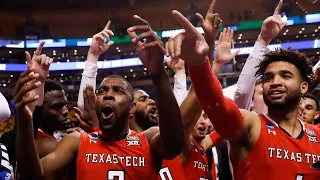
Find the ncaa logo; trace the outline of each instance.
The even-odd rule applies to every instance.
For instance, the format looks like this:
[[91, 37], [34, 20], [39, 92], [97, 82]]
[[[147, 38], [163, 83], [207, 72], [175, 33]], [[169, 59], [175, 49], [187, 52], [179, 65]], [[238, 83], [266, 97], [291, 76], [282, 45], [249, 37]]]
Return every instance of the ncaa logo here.
[[271, 124], [266, 124], [267, 129], [268, 127], [267, 131], [268, 129], [268, 134], [271, 134], [276, 135], [276, 131], [274, 130], [274, 126]]
[[92, 140], [98, 140], [98, 133], [94, 132], [96, 133], [89, 134], [89, 138]]
[[306, 132], [307, 134], [312, 136], [316, 136], [315, 132], [313, 131], [315, 130], [311, 130], [306, 128]]
[[271, 124], [266, 124], [266, 127], [269, 129], [274, 129], [274, 126]]

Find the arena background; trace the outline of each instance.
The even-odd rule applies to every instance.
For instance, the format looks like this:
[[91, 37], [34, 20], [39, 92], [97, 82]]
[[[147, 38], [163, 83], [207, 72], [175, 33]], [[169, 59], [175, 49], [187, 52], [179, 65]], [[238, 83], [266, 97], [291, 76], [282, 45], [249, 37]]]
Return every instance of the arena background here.
[[[0, 90], [7, 98], [9, 102], [11, 99], [10, 94], [14, 87], [20, 73], [26, 69], [24, 51], [33, 52], [41, 40], [45, 40], [46, 44], [43, 53], [55, 59], [48, 77], [62, 83], [70, 103], [69, 107], [76, 105], [82, 71], [92, 35], [100, 31], [109, 19], [112, 21], [111, 28], [116, 35], [111, 39], [116, 43], [104, 54], [100, 58], [97, 81], [98, 85], [105, 76], [115, 74], [123, 76], [136, 88], [142, 88], [154, 97], [154, 92], [148, 72], [136, 57], [135, 49], [126, 33], [126, 29], [131, 25], [132, 16], [136, 14], [148, 20], [155, 31], [165, 41], [178, 32], [180, 28], [171, 15], [172, 9], [177, 9], [189, 18], [194, 25], [200, 28], [200, 22], [194, 14], [198, 12], [205, 15], [210, 0], [110, 0], [106, 1], [100, 0], [56, 0], [52, 1], [30, 0], [26, 1], [16, 0], [0, 1]], [[229, 26], [235, 31], [234, 40], [234, 48], [240, 48], [241, 52], [232, 62], [224, 66], [219, 76], [219, 80], [225, 89], [225, 93], [232, 98], [234, 86], [242, 69], [248, 55], [259, 33], [262, 22], [271, 12], [279, 1], [275, 0], [220, 0], [215, 9], [224, 22], [224, 27]], [[270, 48], [282, 47], [284, 48], [291, 47], [305, 53], [310, 57], [314, 57], [313, 61], [314, 65], [320, 58], [320, 0], [285, 0], [282, 11], [288, 18], [288, 24], [280, 35], [271, 42]], [[13, 121], [9, 120], [0, 125], [0, 134], [13, 129]], [[168, 73], [173, 83], [173, 71], [167, 68]], [[318, 87], [315, 93], [320, 99], [320, 88]], [[73, 116], [72, 110], [69, 116]], [[187, 82], [190, 83], [190, 77]]]

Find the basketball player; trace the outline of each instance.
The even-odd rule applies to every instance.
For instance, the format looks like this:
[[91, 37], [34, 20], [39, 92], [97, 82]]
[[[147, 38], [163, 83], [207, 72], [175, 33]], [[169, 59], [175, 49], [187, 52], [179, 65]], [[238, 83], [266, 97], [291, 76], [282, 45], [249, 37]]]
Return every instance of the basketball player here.
[[[265, 104], [263, 99], [263, 95], [262, 80], [255, 77], [255, 73], [258, 69], [258, 65], [264, 58], [264, 54], [270, 51], [268, 48], [268, 46], [273, 39], [280, 33], [284, 26], [286, 22], [285, 20], [279, 22], [279, 18], [276, 14], [265, 19], [262, 25], [260, 33], [255, 43], [251, 53], [249, 55], [239, 77], [236, 90], [234, 94], [234, 100], [239, 108], [243, 109], [250, 110], [258, 114], [262, 114], [267, 112], [267, 108]], [[279, 9], [281, 8], [281, 4], [278, 5]]]
[[53, 80], [47, 79], [44, 86], [44, 95], [45, 93], [44, 99], [43, 106], [37, 106], [35, 112], [33, 113], [36, 120], [40, 122], [40, 126], [37, 134], [35, 138], [38, 152], [41, 158], [50, 153], [54, 151], [57, 141], [61, 139], [60, 135], [55, 132], [63, 132], [70, 128], [76, 127], [75, 126], [74, 122], [69, 119], [68, 114], [68, 110], [66, 106], [68, 102], [63, 89], [62, 85], [58, 82]]
[[303, 95], [302, 96], [300, 103], [301, 116], [300, 118], [307, 123], [314, 125], [314, 121], [319, 118], [319, 102], [316, 98], [312, 93], [307, 93]]
[[[267, 107], [265, 103], [264, 104], [263, 94], [262, 79], [258, 78], [255, 83], [252, 99], [250, 110], [255, 113], [260, 114], [266, 113], [267, 111]], [[236, 98], [236, 95], [235, 96]]]
[[[42, 107], [42, 103], [44, 96], [44, 82], [48, 75], [49, 68], [53, 60], [45, 55], [41, 54], [43, 46], [44, 46], [45, 42], [41, 42], [37, 48], [34, 54], [31, 59], [31, 55], [27, 51], [26, 54], [27, 66], [29, 71], [22, 72], [13, 90], [12, 95], [13, 98], [12, 105], [14, 108], [14, 104], [17, 103], [16, 99], [19, 95], [18, 93], [21, 88], [27, 83], [35, 83], [36, 79], [40, 81], [41, 85], [28, 93], [28, 95], [35, 95], [39, 96], [37, 101], [29, 104], [28, 106], [32, 112], [35, 111], [37, 105]], [[15, 171], [16, 163], [15, 143], [16, 141], [16, 122], [14, 129], [10, 131], [3, 134], [0, 141], [5, 145], [8, 151], [10, 161]], [[37, 134], [40, 121], [41, 117], [33, 119], [34, 133], [34, 137]]]
[[150, 95], [141, 89], [134, 89], [134, 102], [136, 105], [136, 111], [130, 115], [129, 128], [139, 133], [152, 127], [158, 126], [158, 116], [156, 112], [156, 107], [155, 100], [151, 99]]
[[[298, 120], [298, 112], [300, 100], [302, 93], [307, 93], [309, 80], [308, 77], [313, 75], [312, 68], [309, 64], [306, 56], [298, 52], [287, 50], [279, 49], [273, 52], [268, 53], [265, 58], [260, 64], [257, 74], [262, 76], [263, 80], [263, 88], [264, 100], [268, 107], [268, 113], [265, 115], [257, 115], [251, 112], [244, 110], [240, 111], [234, 102], [223, 96], [221, 85], [211, 71], [210, 64], [207, 57], [208, 47], [203, 37], [181, 13], [173, 10], [173, 15], [186, 31], [176, 36], [174, 40], [174, 54], [187, 62], [189, 66], [190, 75], [198, 98], [203, 108], [211, 120], [216, 131], [223, 137], [229, 140], [231, 145], [231, 153], [234, 170], [235, 179], [319, 179], [320, 173], [310, 168], [311, 164], [316, 162], [320, 153], [320, 145], [318, 140], [320, 133], [317, 128], [313, 126]], [[280, 11], [279, 6], [276, 10], [276, 15]]]
[[[180, 107], [185, 123], [186, 137], [188, 134], [189, 140], [186, 140], [186, 144], [183, 152], [180, 156], [184, 169], [186, 175], [186, 179], [193, 179], [208, 178], [208, 163], [206, 155], [206, 151], [210, 149], [222, 140], [221, 138], [215, 131], [209, 134], [211, 122], [205, 113], [203, 113], [200, 105], [194, 92], [194, 88], [192, 86], [186, 98], [183, 102]], [[233, 53], [229, 52], [221, 52], [222, 49], [231, 49], [231, 44], [233, 36], [233, 32], [230, 28], [226, 29], [220, 34], [217, 50], [218, 49], [216, 60], [213, 63], [213, 72], [219, 73], [223, 65], [231, 60], [238, 52]], [[215, 167], [213, 167], [211, 173], [214, 179], [216, 174], [215, 171]], [[170, 40], [167, 48], [170, 52], [170, 44]]]
[[[206, 152], [201, 146], [201, 141], [206, 135], [209, 130], [209, 120], [202, 115], [200, 109], [199, 113], [195, 113], [189, 109], [196, 107], [193, 104], [189, 106], [192, 100], [196, 98], [191, 87], [191, 89], [188, 94], [182, 92], [175, 91], [176, 99], [182, 103], [180, 107], [181, 112], [184, 118], [185, 124], [185, 132], [186, 130], [185, 138], [186, 143], [183, 151], [180, 156], [172, 160], [163, 162], [163, 171], [160, 171], [159, 175], [161, 180], [174, 179], [195, 179], [208, 178], [207, 158], [205, 154]], [[205, 32], [206, 39], [210, 45], [213, 55], [214, 45], [214, 41], [218, 33], [221, 26], [222, 22], [218, 14], [213, 14], [213, 11], [216, 1], [214, 0], [211, 4], [205, 19], [199, 14], [196, 15], [202, 20], [202, 24]], [[179, 71], [180, 69], [184, 73], [184, 62], [178, 58], [172, 58], [171, 61], [167, 61], [167, 64], [174, 69], [176, 69], [178, 74], [175, 78], [180, 78], [177, 76], [180, 76]], [[171, 55], [168, 50], [173, 43], [173, 39], [171, 37], [166, 44], [166, 54], [167, 56]], [[182, 78], [185, 78], [185, 75], [182, 75]], [[186, 91], [186, 88], [181, 89]], [[191, 142], [196, 142], [192, 145]], [[185, 81], [183, 87], [185, 87]], [[174, 90], [177, 88], [175, 86]], [[187, 96], [185, 99], [185, 94]], [[185, 100], [182, 102], [183, 98]]]
[[[136, 105], [136, 109], [135, 111], [130, 113], [130, 117], [129, 124], [130, 129], [137, 132], [137, 133], [141, 133], [151, 127], [154, 127], [158, 125], [158, 115], [154, 112], [156, 112], [155, 101], [144, 91], [140, 89], [134, 89], [134, 102]], [[178, 156], [171, 160], [162, 160], [162, 163], [161, 168], [159, 171], [158, 179], [161, 180], [181, 179], [185, 179], [184, 171], [180, 160], [179, 156]]]
[[[18, 102], [17, 107], [18, 132], [17, 139], [18, 162], [21, 172], [21, 177], [31, 179], [50, 179], [63, 177], [65, 168], [69, 165], [73, 165], [77, 171], [72, 174], [77, 175], [77, 179], [153, 179], [157, 177], [157, 173], [156, 168], [158, 159], [171, 159], [180, 154], [184, 143], [184, 137], [183, 122], [180, 111], [171, 89], [168, 77], [162, 63], [163, 62], [164, 50], [160, 38], [155, 35], [150, 27], [148, 22], [135, 15], [134, 20], [141, 25], [134, 26], [128, 29], [128, 33], [132, 40], [136, 46], [139, 57], [150, 72], [156, 90], [159, 115], [159, 127], [154, 127], [138, 134], [128, 129], [130, 111], [135, 111], [133, 90], [130, 84], [124, 79], [118, 76], [109, 76], [103, 80], [97, 92], [96, 110], [99, 119], [100, 133], [91, 135], [74, 133], [63, 138], [58, 144], [54, 152], [39, 160], [32, 135], [31, 113], [25, 105], [37, 99], [37, 97], [31, 97], [27, 99], [21, 97]], [[96, 55], [107, 46], [104, 42], [105, 35], [101, 37], [95, 36], [92, 38], [100, 41], [97, 51], [90, 50], [89, 53], [97, 53]], [[105, 34], [112, 34], [111, 30], [105, 29]], [[135, 31], [142, 31], [143, 33], [137, 36]], [[145, 42], [139, 41], [146, 38]], [[31, 84], [28, 88], [34, 88]]]
[[[206, 155], [206, 151], [212, 149], [212, 147], [222, 140], [217, 134], [216, 132], [210, 133], [207, 135], [210, 130], [211, 123], [205, 113], [202, 113], [202, 110], [194, 93], [194, 89], [191, 88], [186, 98], [183, 102], [180, 107], [185, 122], [186, 142], [184, 150], [180, 157], [183, 164], [185, 175], [186, 173], [186, 179], [208, 179], [208, 163]], [[239, 50], [233, 53], [230, 52], [233, 35], [233, 32], [230, 28], [226, 29], [220, 34], [217, 50], [216, 60], [212, 62], [213, 56], [208, 57], [212, 57], [210, 61], [213, 65], [212, 69], [215, 74], [219, 74], [223, 65], [231, 60], [234, 56], [238, 54]], [[205, 32], [205, 37], [206, 41], [209, 45], [209, 54], [213, 54], [214, 46], [214, 41], [222, 24], [222, 20], [220, 19], [218, 14], [213, 14], [213, 11], [216, 1], [212, 1], [205, 19], [200, 14], [196, 14], [203, 20], [203, 28]], [[166, 45], [166, 54], [170, 55], [169, 51], [172, 52], [173, 42], [173, 38], [171, 38]], [[215, 180], [215, 167], [213, 167], [210, 172]], [[180, 61], [176, 57], [171, 61]], [[170, 63], [177, 64], [175, 62]]]

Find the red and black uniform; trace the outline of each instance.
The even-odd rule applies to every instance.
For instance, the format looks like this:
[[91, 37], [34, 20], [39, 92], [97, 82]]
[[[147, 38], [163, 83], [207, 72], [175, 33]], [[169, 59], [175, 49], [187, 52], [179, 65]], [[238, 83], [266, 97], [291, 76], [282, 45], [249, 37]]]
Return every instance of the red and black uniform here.
[[233, 163], [233, 167], [235, 179], [274, 179], [311, 180], [320, 179], [320, 171], [317, 171], [310, 168], [312, 164], [320, 160], [320, 133], [315, 127], [302, 121], [298, 121], [303, 125], [303, 130], [297, 138], [293, 138], [287, 133], [274, 121], [266, 115], [260, 115], [261, 126], [261, 130], [259, 138], [248, 157], [237, 163]]
[[184, 170], [182, 164], [182, 163], [179, 156], [178, 156], [171, 160], [163, 160], [162, 163], [162, 168], [160, 169], [158, 179], [161, 180], [181, 180], [185, 179], [185, 175]]
[[81, 134], [76, 166], [77, 172], [77, 180], [98, 179], [106, 179], [128, 180], [143, 179], [148, 180], [153, 179], [157, 179], [158, 173], [156, 170], [154, 159], [146, 135], [146, 131], [138, 134], [131, 130], [124, 139], [117, 141], [102, 141], [98, 134], [99, 133], [85, 134]]
[[[233, 163], [234, 169], [234, 177], [236, 180], [265, 179], [311, 180], [320, 179], [320, 171], [313, 170], [310, 166], [314, 163], [320, 160], [320, 130], [313, 126], [300, 121], [299, 122], [303, 126], [303, 130], [298, 138], [293, 138], [278, 126], [276, 122], [262, 115], [260, 116], [261, 130], [258, 140], [252, 148], [250, 153], [247, 158], [239, 162]], [[189, 66], [190, 75], [199, 101], [202, 107], [212, 122], [215, 129], [222, 137], [229, 138], [234, 138], [242, 126], [243, 122], [243, 118], [236, 104], [231, 100], [223, 96], [221, 85], [218, 80], [213, 74], [211, 68], [210, 64], [207, 60], [203, 65], [197, 66]]]
[[53, 136], [49, 135], [42, 131], [38, 129], [37, 134], [35, 138], [35, 142], [36, 141], [44, 137], [56, 138]]

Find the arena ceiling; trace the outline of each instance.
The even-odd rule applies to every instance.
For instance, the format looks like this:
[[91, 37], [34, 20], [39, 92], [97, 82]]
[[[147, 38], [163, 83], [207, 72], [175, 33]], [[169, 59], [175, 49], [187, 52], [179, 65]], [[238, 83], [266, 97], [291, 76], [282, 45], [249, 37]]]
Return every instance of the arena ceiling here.
[[[89, 0], [55, 0], [51, 1], [39, 0], [2, 0], [0, 3], [0, 9], [5, 10], [26, 10], [47, 9], [61, 9], [82, 8], [112, 8], [116, 7], [129, 6], [130, 3], [134, 2], [134, 4], [140, 4], [145, 3], [152, 2], [152, 0]], [[162, 1], [169, 1], [167, 0], [157, 0], [157, 2]]]

